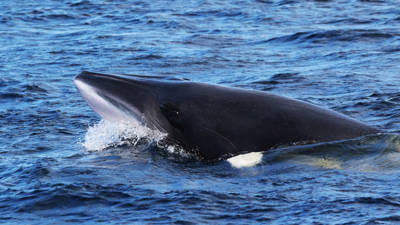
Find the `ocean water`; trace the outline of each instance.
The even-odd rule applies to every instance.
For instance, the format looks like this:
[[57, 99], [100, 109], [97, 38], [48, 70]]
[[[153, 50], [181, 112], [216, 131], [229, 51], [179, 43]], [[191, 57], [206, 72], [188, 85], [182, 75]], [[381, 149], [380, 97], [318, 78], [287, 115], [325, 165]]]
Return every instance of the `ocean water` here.
[[[400, 2], [396, 0], [243, 0], [239, 1], [205, 0], [173, 0], [169, 1], [129, 0], [102, 1], [98, 0], [22, 0], [18, 1], [0, 1], [0, 224], [58, 224], [67, 223], [110, 224], [400, 224], [400, 33]], [[129, 126], [102, 121], [89, 107], [74, 86], [72, 78], [83, 70], [119, 74], [161, 75], [229, 86], [266, 91], [302, 100], [343, 113], [383, 130], [382, 134], [328, 143], [290, 147], [264, 152], [257, 166], [236, 168], [227, 161], [206, 163], [187, 158], [181, 149], [161, 149], [157, 146], [158, 134], [139, 126]]]

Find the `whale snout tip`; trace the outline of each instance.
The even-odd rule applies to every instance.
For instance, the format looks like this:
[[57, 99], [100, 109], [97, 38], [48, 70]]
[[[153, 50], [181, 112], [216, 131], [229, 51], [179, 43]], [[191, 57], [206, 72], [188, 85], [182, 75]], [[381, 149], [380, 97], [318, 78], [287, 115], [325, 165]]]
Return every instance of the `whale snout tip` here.
[[82, 85], [84, 85], [84, 80], [85, 80], [84, 76], [87, 75], [83, 72], [81, 72], [81, 73], [75, 76], [73, 80], [73, 81], [75, 85], [78, 89], [81, 89]]
[[89, 72], [87, 71], [82, 71], [81, 73], [75, 76], [73, 80], [76, 87], [77, 86], [80, 90], [80, 86], [83, 84], [91, 86], [97, 86], [94, 84], [100, 81], [100, 80], [104, 80], [104, 74], [102, 77], [101, 74]]
[[92, 81], [91, 81], [94, 77], [93, 78], [92, 73], [86, 71], [82, 71], [82, 72], [74, 77], [73, 81], [75, 85], [80, 92], [86, 100], [87, 95], [86, 97], [87, 92], [93, 92], [94, 88], [94, 85]]
[[82, 71], [81, 73], [75, 76], [73, 80], [74, 80], [74, 82], [78, 81], [79, 80], [84, 80], [86, 76], [87, 77], [88, 77], [90, 73], [91, 72], [86, 71]]

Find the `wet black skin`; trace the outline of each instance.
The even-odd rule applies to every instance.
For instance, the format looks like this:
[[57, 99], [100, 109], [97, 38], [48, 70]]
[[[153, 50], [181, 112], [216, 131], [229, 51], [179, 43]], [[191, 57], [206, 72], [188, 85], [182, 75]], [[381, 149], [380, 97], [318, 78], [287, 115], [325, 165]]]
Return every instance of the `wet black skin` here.
[[311, 104], [265, 92], [220, 86], [179, 80], [168, 80], [161, 77], [127, 76], [108, 75], [88, 72], [82, 72], [75, 79], [89, 85], [95, 89], [97, 93], [125, 111], [132, 111], [136, 109], [140, 112], [139, 116], [148, 127], [158, 129], [168, 134], [168, 139], [182, 146], [185, 150], [196, 153], [204, 160], [217, 160], [242, 153], [258, 151], [264, 151], [277, 146], [309, 142], [322, 142], [352, 138], [378, 132], [378, 130], [341, 114], [315, 106]]

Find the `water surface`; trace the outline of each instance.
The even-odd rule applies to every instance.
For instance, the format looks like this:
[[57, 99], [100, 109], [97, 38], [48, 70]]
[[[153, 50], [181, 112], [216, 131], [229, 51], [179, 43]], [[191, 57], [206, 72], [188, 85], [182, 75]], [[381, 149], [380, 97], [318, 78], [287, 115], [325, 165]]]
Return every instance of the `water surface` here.
[[[271, 223], [280, 224], [316, 223], [327, 224], [388, 224], [400, 222], [400, 141], [398, 137], [400, 109], [400, 3], [394, 0], [299, 1], [295, 0], [190, 1], [125, 1], [69, 0], [61, 1], [41, 0], [0, 1], [0, 222], [16, 224], [88, 223], [120, 224], [124, 223], [237, 224]], [[335, 110], [383, 130], [387, 133], [338, 142], [286, 148], [264, 154], [262, 162], [254, 167], [237, 169], [227, 162], [205, 163], [187, 159], [178, 153], [160, 149], [146, 140], [155, 138], [139, 128], [133, 129], [105, 123], [86, 104], [73, 85], [72, 78], [83, 70], [120, 74], [161, 75], [236, 87], [267, 91], [302, 100]], [[135, 144], [137, 135], [145, 139]]]

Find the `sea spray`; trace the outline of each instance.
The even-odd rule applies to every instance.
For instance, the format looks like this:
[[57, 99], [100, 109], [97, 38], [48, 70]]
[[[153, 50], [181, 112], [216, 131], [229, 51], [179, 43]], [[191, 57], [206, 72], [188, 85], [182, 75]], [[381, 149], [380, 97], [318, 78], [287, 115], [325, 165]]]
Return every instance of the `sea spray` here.
[[100, 122], [94, 125], [89, 127], [82, 144], [87, 151], [101, 151], [108, 148], [127, 144], [134, 146], [138, 144], [139, 142], [144, 140], [148, 143], [156, 142], [157, 143], [166, 137], [166, 134], [159, 131], [150, 129], [147, 127], [135, 122], [123, 123], [110, 122], [105, 120], [101, 120]]

